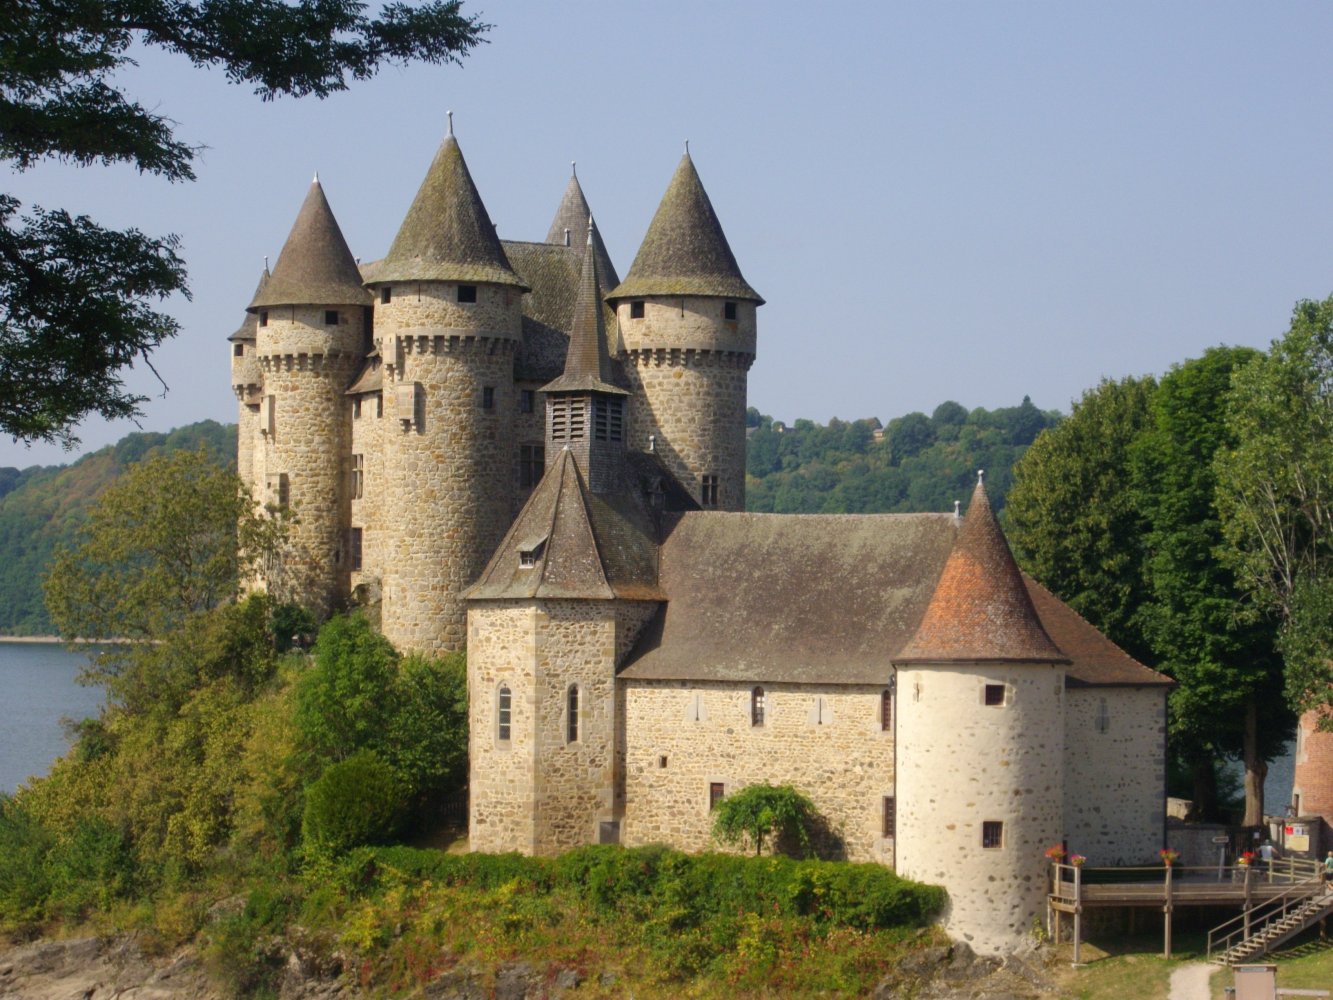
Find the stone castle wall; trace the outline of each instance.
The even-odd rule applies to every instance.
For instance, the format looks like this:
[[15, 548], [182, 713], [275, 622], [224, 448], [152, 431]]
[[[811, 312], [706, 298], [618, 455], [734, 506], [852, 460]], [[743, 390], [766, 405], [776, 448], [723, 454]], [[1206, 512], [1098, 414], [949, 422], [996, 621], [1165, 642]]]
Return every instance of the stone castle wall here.
[[[477, 303], [457, 303], [457, 286], [450, 283], [415, 283], [392, 286], [391, 302], [376, 306], [376, 333], [384, 363], [386, 491], [383, 507], [384, 524], [390, 528], [384, 539], [382, 631], [399, 649], [432, 652], [455, 650], [464, 644], [466, 611], [460, 595], [479, 576], [510, 523], [512, 514], [514, 445], [513, 420], [517, 405], [512, 365], [520, 331], [519, 291], [501, 286], [477, 285]], [[492, 406], [483, 405], [489, 388]]]
[[[349, 565], [349, 590], [355, 593], [358, 587], [363, 588], [360, 594], [364, 600], [375, 601], [380, 593], [384, 561], [384, 550], [387, 544], [384, 508], [392, 486], [387, 477], [384, 442], [390, 422], [385, 412], [382, 393], [372, 393], [359, 396], [359, 416], [356, 401], [349, 400], [348, 406], [352, 460], [360, 455], [361, 471], [361, 496], [350, 498], [350, 527], [362, 529], [362, 554], [360, 570]], [[351, 481], [351, 471], [349, 467], [349, 485]]]
[[634, 396], [631, 410], [629, 448], [649, 451], [649, 437], [654, 438], [653, 449], [700, 502], [702, 476], [718, 476], [717, 509], [744, 510], [745, 470], [745, 421], [748, 375], [756, 350], [756, 308], [754, 302], [736, 301], [737, 320], [725, 321], [723, 299], [689, 297], [642, 300], [644, 316], [631, 318], [632, 301], [621, 301], [616, 308], [620, 339]]
[[752, 684], [625, 681], [626, 793], [623, 839], [626, 844], [668, 843], [683, 850], [717, 849], [711, 838], [710, 785], [721, 782], [725, 795], [757, 783], [791, 784], [810, 797], [851, 860], [893, 863], [893, 840], [883, 835], [884, 798], [894, 795], [893, 729], [883, 730], [880, 719], [882, 687], [841, 687], [780, 684], [764, 685], [764, 724], [751, 725]]
[[[1064, 670], [1060, 666], [954, 665], [898, 668], [898, 713], [898, 871], [909, 878], [945, 886], [951, 896], [945, 926], [981, 953], [1006, 952], [1022, 942], [1045, 912], [1045, 848], [1061, 840], [1063, 817]], [[1003, 823], [1000, 846], [983, 848], [983, 823]], [[984, 704], [986, 685], [1004, 685], [1004, 704], [995, 707]]]
[[344, 528], [348, 521], [346, 472], [349, 450], [344, 393], [359, 365], [363, 332], [363, 312], [358, 308], [337, 308], [338, 324], [329, 325], [324, 307], [276, 307], [262, 312], [256, 347], [263, 373], [265, 402], [259, 408], [258, 422], [263, 454], [261, 471], [256, 448], [251, 460], [256, 474], [264, 475], [262, 502], [278, 504], [284, 476], [289, 507], [296, 513], [281, 561], [282, 581], [268, 581], [283, 600], [293, 600], [326, 614], [345, 599], [346, 563]]
[[1166, 698], [1161, 688], [1076, 688], [1066, 691], [1064, 749], [1064, 831], [1069, 850], [1086, 856], [1090, 865], [1156, 864], [1164, 835], [1166, 764]]

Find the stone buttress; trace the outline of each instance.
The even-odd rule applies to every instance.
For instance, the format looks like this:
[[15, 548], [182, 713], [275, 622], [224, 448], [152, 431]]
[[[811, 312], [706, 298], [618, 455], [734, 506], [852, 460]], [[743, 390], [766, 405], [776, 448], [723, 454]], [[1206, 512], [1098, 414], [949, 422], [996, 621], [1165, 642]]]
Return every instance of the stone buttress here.
[[387, 527], [382, 550], [382, 630], [399, 649], [436, 653], [461, 648], [465, 640], [464, 589], [477, 578], [507, 528], [512, 513], [515, 400], [514, 359], [521, 334], [521, 299], [526, 288], [510, 266], [451, 131], [442, 144], [389, 251], [367, 283], [376, 301], [375, 335], [382, 364], [384, 474], [387, 486], [381, 514]]
[[1062, 841], [1065, 656], [1044, 630], [979, 480], [956, 540], [916, 633], [897, 656], [896, 799], [898, 806], [896, 869], [907, 878], [945, 886], [949, 893], [946, 928], [981, 952], [1003, 952], [1018, 947], [1044, 913], [1046, 888], [1044, 848]]
[[[255, 421], [242, 420], [256, 430], [249, 463], [258, 500], [292, 509], [296, 514], [282, 558], [265, 583], [282, 600], [294, 601], [326, 615], [346, 598], [347, 459], [349, 446], [344, 394], [363, 358], [369, 301], [354, 261], [317, 179], [312, 185], [271, 274], [264, 280], [247, 310], [255, 316], [255, 354], [264, 379]], [[247, 387], [243, 405], [254, 391]]]
[[756, 352], [756, 308], [764, 302], [742, 276], [688, 152], [678, 166], [625, 280], [606, 297], [616, 310], [620, 338], [619, 351], [635, 397], [635, 416], [631, 425], [630, 448], [654, 452], [705, 508], [739, 511], [745, 506], [745, 421], [748, 373]]

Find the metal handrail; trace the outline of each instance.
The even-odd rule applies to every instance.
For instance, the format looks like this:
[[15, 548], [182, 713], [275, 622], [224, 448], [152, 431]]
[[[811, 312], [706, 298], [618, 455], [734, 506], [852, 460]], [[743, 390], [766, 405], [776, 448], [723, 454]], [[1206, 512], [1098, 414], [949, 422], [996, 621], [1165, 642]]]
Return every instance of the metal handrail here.
[[[1206, 954], [1211, 957], [1215, 949], [1222, 953], [1288, 915], [1293, 903], [1303, 904], [1321, 894], [1324, 886], [1318, 874], [1299, 882], [1294, 882], [1285, 890], [1261, 904], [1250, 908], [1210, 930], [1208, 934]], [[1219, 934], [1233, 923], [1241, 925], [1224, 935]], [[1214, 935], [1220, 935], [1215, 943]], [[1240, 940], [1233, 941], [1238, 935]]]

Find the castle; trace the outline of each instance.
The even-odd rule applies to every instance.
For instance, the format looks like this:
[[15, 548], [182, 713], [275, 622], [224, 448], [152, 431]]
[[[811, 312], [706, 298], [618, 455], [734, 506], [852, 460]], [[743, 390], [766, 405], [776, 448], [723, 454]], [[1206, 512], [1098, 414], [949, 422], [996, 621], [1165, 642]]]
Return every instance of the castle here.
[[1100, 863], [1151, 861], [1164, 841], [1166, 678], [1129, 657], [1015, 565], [980, 479], [964, 514], [792, 516], [744, 514], [746, 379], [756, 354], [756, 310], [764, 301], [743, 277], [687, 150], [625, 279], [618, 279], [575, 175], [543, 243], [498, 239], [451, 131], [383, 260], [358, 266], [316, 181], [270, 274], [267, 270], [232, 341], [232, 381], [240, 402], [239, 471], [260, 497], [299, 512], [288, 551], [267, 577], [322, 610], [354, 599], [379, 606], [383, 633], [402, 650], [468, 649], [471, 849], [549, 854], [590, 842], [710, 847], [710, 812], [723, 797], [753, 782], [792, 783], [810, 796], [826, 823], [821, 846], [852, 860], [880, 862], [949, 890], [948, 929], [986, 952], [1014, 947], [1045, 911], [1045, 847], [1062, 842]]

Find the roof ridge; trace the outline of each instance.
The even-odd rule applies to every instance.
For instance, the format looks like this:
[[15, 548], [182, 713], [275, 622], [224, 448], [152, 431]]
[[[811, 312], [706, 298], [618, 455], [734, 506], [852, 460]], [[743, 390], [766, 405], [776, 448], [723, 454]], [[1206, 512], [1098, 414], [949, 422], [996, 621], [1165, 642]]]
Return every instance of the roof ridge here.
[[372, 299], [362, 285], [359, 269], [334, 216], [319, 181], [315, 178], [309, 189], [271, 273], [262, 278], [248, 309], [252, 311], [265, 307], [284, 305], [369, 305]]

